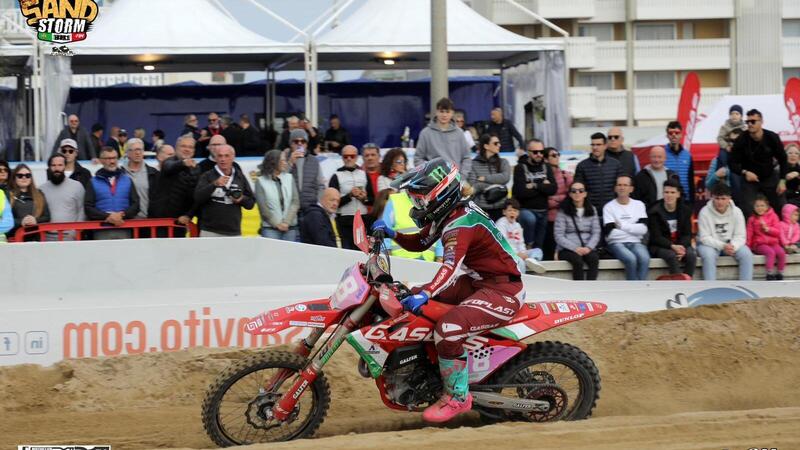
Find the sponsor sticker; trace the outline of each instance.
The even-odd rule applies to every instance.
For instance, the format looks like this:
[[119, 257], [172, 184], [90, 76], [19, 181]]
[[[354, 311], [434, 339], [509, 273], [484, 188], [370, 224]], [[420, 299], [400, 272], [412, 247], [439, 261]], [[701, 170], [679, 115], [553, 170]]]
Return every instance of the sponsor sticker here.
[[568, 313], [570, 312], [570, 308], [569, 307], [566, 303], [560, 302], [558, 303], [556, 303], [556, 305], [558, 312], [564, 313]]
[[320, 322], [324, 322], [325, 320], [326, 319], [322, 316], [311, 316], [310, 319], [311, 321]]
[[542, 306], [544, 307], [540, 308], [542, 312], [546, 315], [550, 315], [550, 309], [546, 306], [548, 305], [544, 305]]
[[289, 324], [291, 326], [309, 327], [318, 328], [323, 328], [325, 327], [324, 323], [313, 322], [299, 321], [290, 321]]
[[295, 307], [297, 311], [302, 312], [306, 311], [307, 309], [306, 305], [300, 304]]
[[587, 304], [586, 302], [586, 307], [587, 307], [589, 311], [593, 312], [594, 310], [593, 303], [589, 302]]

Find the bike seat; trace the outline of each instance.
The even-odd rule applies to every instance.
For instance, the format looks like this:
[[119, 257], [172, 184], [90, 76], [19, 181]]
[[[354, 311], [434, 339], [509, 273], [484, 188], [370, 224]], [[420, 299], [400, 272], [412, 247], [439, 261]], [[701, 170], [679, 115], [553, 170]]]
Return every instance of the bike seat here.
[[[456, 305], [447, 304], [433, 300], [429, 300], [428, 303], [421, 308], [421, 314], [433, 321], [437, 322], [449, 311]], [[512, 319], [497, 326], [500, 327], [533, 319], [539, 316], [541, 313], [540, 309], [533, 304], [524, 303]]]

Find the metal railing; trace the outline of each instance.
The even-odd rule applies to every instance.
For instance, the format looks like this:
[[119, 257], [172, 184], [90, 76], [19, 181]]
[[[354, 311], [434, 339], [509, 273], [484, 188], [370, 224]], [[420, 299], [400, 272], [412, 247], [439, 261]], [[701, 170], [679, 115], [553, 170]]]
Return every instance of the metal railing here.
[[734, 18], [734, 0], [673, 0], [666, 2], [662, 0], [635, 0], [635, 20], [660, 20], [683, 19], [699, 19]]

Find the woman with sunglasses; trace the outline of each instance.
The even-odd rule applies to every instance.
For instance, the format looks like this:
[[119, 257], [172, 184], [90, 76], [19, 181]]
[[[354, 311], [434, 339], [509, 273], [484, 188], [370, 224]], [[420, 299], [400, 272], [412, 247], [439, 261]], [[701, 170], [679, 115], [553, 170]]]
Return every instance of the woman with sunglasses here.
[[378, 192], [389, 189], [392, 181], [402, 174], [406, 173], [407, 163], [407, 157], [404, 151], [400, 148], [393, 148], [387, 152], [382, 160], [380, 168], [380, 175], [378, 178]]
[[[36, 188], [30, 168], [24, 164], [19, 164], [14, 168], [9, 188], [10, 194], [10, 203], [14, 219], [14, 227], [9, 233], [10, 237], [18, 228], [33, 226], [39, 223], [50, 222], [50, 213], [43, 193]], [[25, 241], [39, 241], [39, 235], [32, 235], [25, 238]]]
[[[569, 185], [568, 196], [561, 204], [554, 223], [554, 233], [559, 259], [568, 261], [572, 266], [573, 280], [596, 280], [598, 275], [599, 257], [596, 248], [601, 236], [601, 229], [597, 211], [587, 200], [587, 191], [585, 185], [580, 182], [574, 182]], [[588, 271], [584, 274], [584, 264], [588, 267]]]
[[468, 184], [472, 185], [474, 202], [486, 212], [493, 221], [497, 221], [503, 214], [504, 203], [508, 196], [507, 185], [511, 178], [511, 170], [509, 162], [498, 155], [500, 151], [500, 139], [495, 135], [483, 134], [480, 138], [478, 144], [478, 154], [473, 160], [472, 165], [467, 177]]
[[568, 195], [569, 187], [572, 183], [574, 177], [573, 173], [560, 168], [560, 154], [557, 149], [548, 146], [545, 150], [545, 161], [551, 168], [556, 181], [557, 187], [556, 193], [548, 198], [548, 220], [543, 249], [543, 256], [544, 260], [553, 260], [556, 246], [554, 236], [554, 224], [560, 205]]

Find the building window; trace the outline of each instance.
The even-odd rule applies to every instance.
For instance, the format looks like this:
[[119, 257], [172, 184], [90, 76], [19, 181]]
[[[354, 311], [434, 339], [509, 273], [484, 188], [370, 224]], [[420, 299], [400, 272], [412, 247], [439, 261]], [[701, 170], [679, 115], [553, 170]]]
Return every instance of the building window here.
[[676, 39], [676, 27], [674, 23], [663, 23], [659, 24], [635, 24], [635, 40], [672, 40]]
[[800, 37], [800, 20], [783, 20], [783, 37]]
[[674, 89], [677, 85], [677, 72], [665, 71], [663, 72], [640, 72], [635, 74], [635, 83], [636, 89]]
[[595, 37], [597, 41], [614, 41], [614, 31], [613, 24], [579, 24], [578, 31], [578, 35], [582, 37]]
[[233, 73], [232, 76], [232, 81], [235, 85], [236, 84], [244, 83], [245, 79], [245, 73], [241, 72], [237, 72], [239, 73]]
[[226, 76], [226, 72], [212, 72], [212, 82], [217, 83], [224, 83], [225, 81]]
[[594, 87], [600, 90], [613, 90], [613, 73], [604, 73], [600, 72], [596, 73], [592, 73], [578, 72], [576, 79], [576, 86], [581, 87]]
[[800, 78], [800, 68], [784, 68], [783, 71], [783, 83], [784, 85], [788, 82], [789, 78]]

